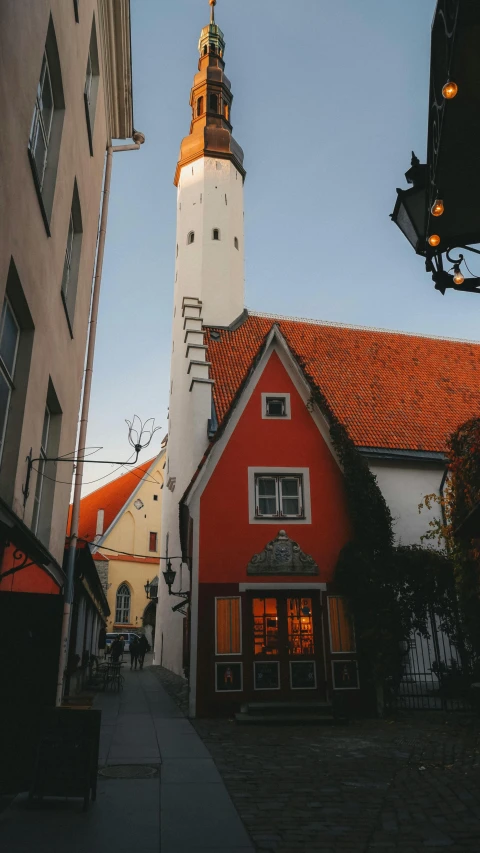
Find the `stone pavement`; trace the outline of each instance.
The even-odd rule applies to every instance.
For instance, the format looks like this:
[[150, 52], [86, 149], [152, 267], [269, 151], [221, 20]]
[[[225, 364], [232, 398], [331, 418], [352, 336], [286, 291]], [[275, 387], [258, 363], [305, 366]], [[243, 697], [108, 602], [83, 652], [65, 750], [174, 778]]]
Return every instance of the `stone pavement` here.
[[[27, 795], [21, 794], [0, 815], [0, 850], [6, 853], [72, 853], [130, 853], [137, 849], [145, 853], [253, 853], [254, 849], [208, 751], [192, 727], [167, 694], [156, 676], [148, 669], [132, 672], [125, 666], [125, 690], [120, 693], [98, 693], [95, 706], [102, 708], [102, 727], [100, 749], [100, 772], [111, 773], [114, 766], [123, 766], [126, 778], [108, 778], [100, 775], [96, 802], [83, 814], [81, 801], [47, 800], [39, 807], [27, 809]], [[153, 774], [150, 778], [127, 778], [135, 773], [145, 775], [149, 772]]]
[[233, 721], [209, 720], [193, 721], [196, 729], [209, 749], [259, 853], [393, 853], [480, 853], [480, 729], [477, 721], [420, 712], [401, 721], [360, 721], [344, 727], [283, 726], [237, 726]]

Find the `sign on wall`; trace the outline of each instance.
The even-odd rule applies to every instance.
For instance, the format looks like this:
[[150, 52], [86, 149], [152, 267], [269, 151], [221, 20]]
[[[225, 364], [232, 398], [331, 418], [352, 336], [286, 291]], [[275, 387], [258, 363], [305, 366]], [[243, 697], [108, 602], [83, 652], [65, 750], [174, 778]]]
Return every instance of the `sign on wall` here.
[[243, 678], [242, 663], [238, 662], [225, 662], [220, 663], [216, 663], [216, 692], [225, 692], [242, 691], [243, 687]]

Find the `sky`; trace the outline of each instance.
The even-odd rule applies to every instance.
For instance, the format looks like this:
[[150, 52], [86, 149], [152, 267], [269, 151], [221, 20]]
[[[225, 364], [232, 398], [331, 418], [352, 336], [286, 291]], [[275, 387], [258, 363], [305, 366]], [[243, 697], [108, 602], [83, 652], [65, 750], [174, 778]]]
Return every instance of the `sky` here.
[[[424, 163], [426, 152], [430, 35], [436, 0], [249, 0], [218, 0], [215, 19], [226, 36], [226, 73], [232, 83], [234, 136], [244, 149], [247, 174], [245, 186], [246, 306], [258, 311], [473, 340], [479, 340], [477, 295], [449, 292], [443, 297], [436, 291], [422, 261], [390, 219], [398, 187], [404, 187], [412, 149]], [[125, 419], [154, 417], [161, 429], [138, 461], [154, 456], [168, 428], [167, 411], [176, 234], [176, 191], [173, 180], [181, 138], [188, 134], [191, 115], [188, 98], [198, 60], [197, 46], [200, 30], [209, 20], [208, 0], [131, 0], [135, 127], [147, 136], [141, 151], [115, 154], [87, 445], [103, 447], [97, 458], [125, 461], [130, 456]], [[118, 476], [126, 468], [87, 465], [84, 494], [102, 485], [96, 478]]]

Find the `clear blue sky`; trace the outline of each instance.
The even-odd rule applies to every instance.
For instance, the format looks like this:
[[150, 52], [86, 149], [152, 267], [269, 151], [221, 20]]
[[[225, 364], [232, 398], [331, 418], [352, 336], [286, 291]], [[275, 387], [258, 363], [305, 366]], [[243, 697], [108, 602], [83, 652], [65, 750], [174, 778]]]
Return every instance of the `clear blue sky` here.
[[[215, 16], [226, 37], [226, 73], [232, 82], [234, 135], [245, 150], [246, 305], [254, 310], [477, 340], [480, 300], [469, 294], [437, 294], [419, 259], [389, 217], [413, 148], [421, 160], [425, 159], [427, 124], [430, 28], [436, 0], [218, 0]], [[131, 0], [135, 126], [147, 136], [141, 152], [115, 155], [94, 375], [88, 445], [103, 445], [103, 458], [122, 459], [129, 457], [124, 420], [136, 413], [144, 418], [154, 416], [166, 432], [175, 244], [176, 193], [173, 178], [181, 138], [189, 132], [189, 94], [198, 59], [197, 44], [200, 30], [209, 20], [208, 0]], [[87, 467], [86, 481], [105, 474], [103, 466]], [[152, 448], [159, 449], [160, 433]]]

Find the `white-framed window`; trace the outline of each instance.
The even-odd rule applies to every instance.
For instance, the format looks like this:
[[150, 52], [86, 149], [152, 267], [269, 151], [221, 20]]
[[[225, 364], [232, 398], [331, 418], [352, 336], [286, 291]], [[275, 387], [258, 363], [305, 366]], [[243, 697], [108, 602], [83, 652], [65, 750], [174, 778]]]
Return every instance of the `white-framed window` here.
[[287, 420], [291, 419], [290, 394], [283, 392], [265, 392], [261, 394], [262, 419], [280, 419]]
[[356, 645], [353, 621], [347, 608], [345, 598], [341, 596], [328, 596], [328, 614], [330, 638], [330, 647], [332, 654], [337, 654], [352, 653], [356, 651]]
[[194, 243], [195, 239], [195, 233], [196, 232], [192, 231], [188, 233], [187, 240], [187, 244], [190, 245]]
[[29, 140], [29, 149], [33, 157], [40, 193], [43, 189], [48, 158], [55, 104], [50, 68], [46, 50], [43, 56], [40, 77], [38, 84]]
[[311, 524], [310, 477], [308, 468], [300, 468], [248, 467], [248, 489], [249, 523], [271, 524], [273, 519], [284, 520], [290, 523]]
[[303, 481], [301, 475], [280, 474], [270, 475], [260, 474], [255, 476], [255, 486], [256, 516], [260, 518], [268, 517], [295, 518], [303, 518]]
[[129, 587], [126, 583], [122, 583], [117, 590], [116, 601], [115, 624], [130, 624], [130, 615], [131, 595]]
[[40, 514], [41, 510], [44, 481], [44, 476], [48, 455], [48, 449], [51, 415], [47, 405], [45, 408], [39, 457], [37, 465], [37, 477], [34, 501], [34, 506], [32, 520], [32, 530], [36, 535], [38, 531]]
[[242, 654], [241, 610], [241, 599], [238, 595], [233, 597], [215, 597], [215, 652], [217, 656]]
[[20, 336], [20, 328], [9, 301], [5, 297], [0, 320], [0, 460], [2, 455], [3, 448], [13, 385], [16, 361]]

